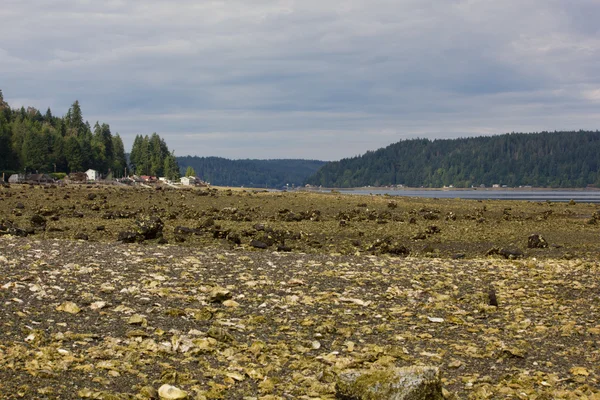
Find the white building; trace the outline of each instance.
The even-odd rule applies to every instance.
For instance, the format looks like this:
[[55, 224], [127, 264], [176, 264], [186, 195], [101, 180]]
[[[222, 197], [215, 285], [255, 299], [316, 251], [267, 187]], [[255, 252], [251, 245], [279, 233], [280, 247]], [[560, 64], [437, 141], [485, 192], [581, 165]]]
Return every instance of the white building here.
[[100, 177], [100, 175], [98, 171], [91, 169], [89, 169], [85, 172], [87, 176], [87, 179], [91, 181], [95, 181], [99, 179]]
[[181, 180], [181, 184], [187, 186], [196, 184], [196, 178], [192, 176], [188, 176], [190, 177], [183, 177], [179, 180]]

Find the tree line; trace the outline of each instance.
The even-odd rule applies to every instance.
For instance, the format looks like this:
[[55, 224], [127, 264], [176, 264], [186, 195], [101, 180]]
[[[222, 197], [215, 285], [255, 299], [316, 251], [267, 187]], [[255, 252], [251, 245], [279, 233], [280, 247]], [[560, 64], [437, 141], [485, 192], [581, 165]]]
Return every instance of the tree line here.
[[189, 168], [200, 178], [214, 185], [235, 186], [278, 188], [289, 186], [299, 186], [303, 184], [307, 177], [315, 173], [326, 162], [311, 160], [285, 159], [259, 160], [246, 159], [242, 160], [233, 160], [217, 157], [183, 156], [185, 157], [177, 157], [182, 173], [187, 173]]
[[494, 136], [451, 139], [414, 139], [401, 141], [375, 151], [369, 151], [363, 155], [328, 163], [305, 181], [310, 184], [331, 187], [350, 187], [400, 185], [415, 187], [441, 187], [445, 186], [464, 187], [499, 184], [512, 187], [521, 186], [568, 188], [592, 186], [600, 187], [600, 131], [561, 131], [560, 132], [512, 133]]
[[[11, 109], [4, 99], [0, 89], [0, 172], [10, 173], [61, 172], [66, 173], [84, 171], [91, 168], [97, 170], [105, 176], [122, 177], [128, 172], [128, 165], [122, 139], [118, 133], [113, 135], [108, 124], [97, 122], [92, 126], [84, 120], [79, 102], [75, 101], [63, 117], [54, 116], [49, 107], [44, 115], [34, 107]], [[164, 172], [167, 164], [172, 177], [178, 177], [179, 170], [174, 155], [169, 152], [163, 140], [154, 133], [150, 138], [147, 136], [138, 140], [144, 148], [140, 159], [136, 159], [136, 164], [129, 171], [152, 172]], [[154, 162], [161, 162], [160, 168], [154, 168]], [[160, 144], [156, 146], [157, 139]]]

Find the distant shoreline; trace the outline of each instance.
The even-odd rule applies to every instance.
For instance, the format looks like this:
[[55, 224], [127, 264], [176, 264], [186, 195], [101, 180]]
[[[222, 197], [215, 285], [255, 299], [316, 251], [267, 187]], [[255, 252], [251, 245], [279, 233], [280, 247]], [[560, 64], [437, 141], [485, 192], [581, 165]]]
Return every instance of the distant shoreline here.
[[318, 188], [312, 187], [310, 188], [298, 188], [295, 190], [321, 192], [336, 191], [340, 192], [363, 191], [371, 191], [375, 192], [380, 191], [428, 191], [451, 192], [478, 191], [504, 191], [508, 192], [513, 191], [523, 191], [527, 192], [536, 191], [567, 191], [572, 192], [576, 191], [587, 192], [600, 192], [600, 188], [589, 187], [587, 188], [546, 188], [542, 187], [494, 188], [490, 187], [482, 188], [431, 188], [409, 187], [396, 188], [376, 187], [365, 187], [343, 188]]

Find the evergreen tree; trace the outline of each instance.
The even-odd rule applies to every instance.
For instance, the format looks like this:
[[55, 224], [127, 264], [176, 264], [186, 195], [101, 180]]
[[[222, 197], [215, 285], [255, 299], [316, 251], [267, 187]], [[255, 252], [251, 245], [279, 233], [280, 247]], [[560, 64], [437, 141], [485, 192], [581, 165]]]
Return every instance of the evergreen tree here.
[[84, 161], [83, 154], [81, 149], [80, 144], [76, 137], [72, 136], [67, 137], [64, 148], [66, 159], [69, 170], [69, 172], [82, 172], [84, 169]]
[[186, 170], [186, 172], [185, 176], [187, 177], [194, 176], [195, 178], [196, 174], [196, 173], [194, 169], [190, 166], [188, 166]]
[[175, 156], [173, 152], [167, 155], [164, 160], [164, 174], [166, 178], [172, 181], [177, 181], [180, 177], [179, 166]]
[[125, 169], [127, 165], [124, 147], [122, 140], [118, 133], [112, 137], [113, 156], [112, 165], [113, 174], [117, 177], [122, 177], [125, 173]]

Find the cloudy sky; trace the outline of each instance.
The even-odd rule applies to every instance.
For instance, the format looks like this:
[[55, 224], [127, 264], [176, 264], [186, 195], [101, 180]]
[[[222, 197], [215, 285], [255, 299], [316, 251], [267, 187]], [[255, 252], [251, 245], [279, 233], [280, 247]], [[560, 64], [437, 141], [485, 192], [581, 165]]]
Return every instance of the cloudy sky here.
[[404, 139], [418, 137], [441, 138], [496, 134], [514, 131], [600, 129], [600, 0], [232, 0], [212, 1], [190, 0], [100, 0], [3, 0], [0, 9], [0, 88], [11, 107], [31, 106], [63, 116], [75, 98], [79, 100], [86, 120], [110, 123], [112, 133], [120, 132], [128, 150], [136, 134], [160, 133], [177, 155], [219, 156], [231, 158], [306, 158], [332, 160], [357, 155]]

